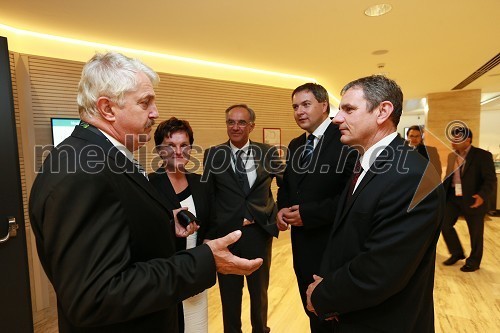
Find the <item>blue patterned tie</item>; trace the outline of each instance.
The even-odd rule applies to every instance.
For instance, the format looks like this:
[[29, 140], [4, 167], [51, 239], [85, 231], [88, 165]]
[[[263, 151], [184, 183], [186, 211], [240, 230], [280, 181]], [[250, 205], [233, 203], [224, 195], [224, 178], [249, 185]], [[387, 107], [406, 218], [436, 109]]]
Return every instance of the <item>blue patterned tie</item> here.
[[300, 162], [301, 167], [305, 167], [310, 163], [312, 156], [314, 148], [314, 142], [315, 136], [312, 134], [310, 134], [307, 139], [306, 145], [305, 145]]

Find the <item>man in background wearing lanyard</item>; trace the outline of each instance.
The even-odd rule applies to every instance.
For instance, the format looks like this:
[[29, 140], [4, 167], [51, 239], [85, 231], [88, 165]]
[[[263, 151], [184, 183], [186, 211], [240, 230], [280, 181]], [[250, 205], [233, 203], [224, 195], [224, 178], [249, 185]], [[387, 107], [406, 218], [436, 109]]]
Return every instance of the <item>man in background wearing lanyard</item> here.
[[496, 180], [495, 169], [491, 153], [471, 145], [473, 134], [469, 128], [461, 127], [454, 130], [451, 144], [455, 152], [449, 154], [446, 175], [452, 175], [445, 180], [444, 185], [446, 191], [447, 203], [445, 218], [443, 222], [442, 235], [451, 254], [450, 258], [443, 262], [444, 265], [452, 265], [465, 257], [463, 249], [454, 226], [459, 216], [463, 215], [466, 221], [470, 235], [471, 243], [471, 252], [465, 263], [460, 270], [464, 272], [472, 272], [479, 269], [483, 252], [484, 217], [488, 209], [488, 200], [491, 196], [495, 187]]

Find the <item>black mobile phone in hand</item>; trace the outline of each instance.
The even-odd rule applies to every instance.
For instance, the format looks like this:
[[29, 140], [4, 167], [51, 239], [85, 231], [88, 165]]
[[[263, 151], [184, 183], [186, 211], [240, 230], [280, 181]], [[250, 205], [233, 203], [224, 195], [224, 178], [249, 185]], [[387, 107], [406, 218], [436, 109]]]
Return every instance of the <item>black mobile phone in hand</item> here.
[[177, 218], [179, 223], [185, 228], [192, 222], [194, 222], [198, 225], [200, 224], [199, 221], [196, 216], [187, 210], [180, 210], [177, 214]]

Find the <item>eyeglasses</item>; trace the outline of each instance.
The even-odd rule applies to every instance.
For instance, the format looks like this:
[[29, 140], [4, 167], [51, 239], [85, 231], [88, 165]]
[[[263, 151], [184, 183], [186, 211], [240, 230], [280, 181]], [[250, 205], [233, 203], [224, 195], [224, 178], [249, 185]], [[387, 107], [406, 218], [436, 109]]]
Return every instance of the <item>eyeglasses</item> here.
[[231, 120], [226, 120], [226, 125], [229, 127], [234, 127], [232, 126], [236, 125], [241, 128], [244, 128], [250, 124], [252, 124], [252, 122], [248, 122], [244, 120], [237, 120], [239, 121]]

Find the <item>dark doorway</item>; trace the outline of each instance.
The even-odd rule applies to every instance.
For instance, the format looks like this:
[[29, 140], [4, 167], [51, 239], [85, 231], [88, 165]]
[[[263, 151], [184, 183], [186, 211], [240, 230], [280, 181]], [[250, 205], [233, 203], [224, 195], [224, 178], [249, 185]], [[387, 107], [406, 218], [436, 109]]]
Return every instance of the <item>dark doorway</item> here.
[[0, 36], [0, 141], [2, 145], [2, 154], [0, 166], [0, 260], [0, 331], [21, 333], [33, 332], [33, 324], [29, 280], [25, 227], [22, 198], [20, 171], [17, 143], [12, 87], [7, 39]]

